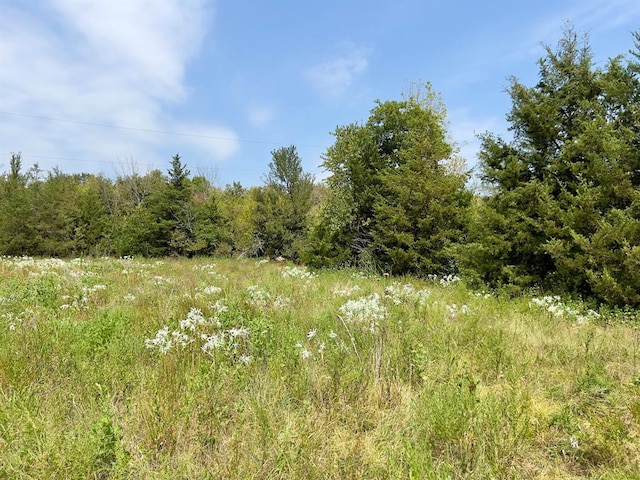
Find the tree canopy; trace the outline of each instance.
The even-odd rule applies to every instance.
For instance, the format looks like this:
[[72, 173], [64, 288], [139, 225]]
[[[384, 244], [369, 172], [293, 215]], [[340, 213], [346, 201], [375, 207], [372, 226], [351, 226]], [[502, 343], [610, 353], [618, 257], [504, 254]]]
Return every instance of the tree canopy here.
[[485, 190], [474, 196], [467, 186], [470, 175], [449, 136], [445, 105], [429, 84], [412, 86], [399, 100], [376, 101], [366, 120], [337, 127], [321, 161], [329, 177], [320, 185], [303, 168], [295, 145], [273, 149], [263, 185], [246, 188], [236, 182], [223, 189], [211, 184], [205, 177], [192, 175], [178, 153], [171, 158], [168, 170], [121, 176], [113, 180], [100, 175], [43, 173], [36, 164], [25, 172], [21, 153], [10, 154], [9, 171], [0, 176], [0, 255], [188, 255], [282, 256], [318, 267], [353, 266], [391, 274], [444, 275], [463, 273], [468, 281], [518, 292], [532, 288], [588, 297], [613, 305], [640, 305], [640, 32], [633, 34], [634, 50], [596, 65], [588, 40], [568, 27], [555, 47], [547, 46], [538, 63], [538, 81], [531, 87], [512, 77], [508, 89], [512, 104], [507, 116], [513, 138], [507, 139], [489, 132], [480, 135], [479, 172]]
[[465, 188], [466, 175], [449, 168], [456, 152], [447, 137], [445, 107], [428, 84], [398, 101], [377, 102], [366, 123], [339, 127], [334, 131], [335, 142], [326, 152], [323, 165], [331, 174], [327, 181], [328, 200], [314, 228], [314, 232], [306, 258], [315, 265], [348, 264], [364, 266], [395, 273], [439, 274], [456, 270], [447, 248], [464, 237], [464, 215], [471, 196]]
[[539, 60], [539, 81], [529, 88], [513, 78], [509, 90], [513, 105], [508, 117], [514, 137], [511, 143], [488, 133], [482, 136], [481, 160], [482, 178], [491, 189], [491, 195], [482, 201], [474, 228], [473, 239], [463, 256], [467, 267], [485, 281], [495, 285], [539, 286], [561, 292], [574, 292], [612, 303], [625, 304], [640, 304], [640, 198], [639, 194], [640, 92], [638, 54], [629, 59], [621, 56], [612, 59], [603, 67], [596, 66], [587, 40], [568, 27], [556, 48], [546, 47], [546, 55]]

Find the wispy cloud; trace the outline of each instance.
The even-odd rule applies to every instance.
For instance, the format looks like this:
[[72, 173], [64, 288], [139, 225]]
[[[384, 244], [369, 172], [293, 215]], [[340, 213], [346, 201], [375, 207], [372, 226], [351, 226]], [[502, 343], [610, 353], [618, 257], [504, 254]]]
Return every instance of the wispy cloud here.
[[346, 44], [341, 47], [341, 53], [312, 67], [305, 72], [305, 77], [309, 80], [311, 84], [320, 94], [329, 99], [338, 99], [344, 95], [357, 78], [365, 72], [368, 66], [368, 60], [370, 53], [368, 49], [357, 47], [351, 44]]
[[[218, 159], [227, 158], [237, 147], [236, 134], [227, 127], [200, 124], [171, 117], [170, 108], [186, 100], [188, 93], [185, 83], [185, 68], [197, 52], [211, 22], [213, 11], [208, 0], [53, 0], [26, 4], [10, 1], [2, 6], [3, 20], [0, 24], [0, 63], [4, 72], [0, 77], [0, 109], [8, 112], [78, 121], [73, 123], [6, 115], [0, 121], [0, 152], [23, 150], [27, 159], [30, 153], [52, 157], [76, 157], [86, 161], [112, 161], [132, 155], [141, 155], [143, 160], [173, 148], [176, 137], [145, 132], [140, 129], [159, 131], [183, 131], [197, 136], [183, 136], [180, 140]], [[107, 124], [132, 128], [113, 129], [91, 126], [86, 123]]]

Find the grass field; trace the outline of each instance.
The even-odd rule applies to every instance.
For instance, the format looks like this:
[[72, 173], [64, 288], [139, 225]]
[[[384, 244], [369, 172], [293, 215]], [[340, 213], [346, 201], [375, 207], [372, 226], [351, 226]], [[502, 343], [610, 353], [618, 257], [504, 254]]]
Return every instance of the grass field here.
[[640, 336], [637, 313], [596, 313], [579, 304], [566, 305], [551, 297], [504, 298], [472, 291], [456, 279], [423, 280], [372, 276], [354, 271], [310, 271], [284, 263], [249, 260], [173, 259], [161, 261], [132, 259], [38, 260], [26, 258], [1, 258], [0, 263], [0, 479], [229, 479], [296, 478], [304, 479], [465, 478], [640, 478]]

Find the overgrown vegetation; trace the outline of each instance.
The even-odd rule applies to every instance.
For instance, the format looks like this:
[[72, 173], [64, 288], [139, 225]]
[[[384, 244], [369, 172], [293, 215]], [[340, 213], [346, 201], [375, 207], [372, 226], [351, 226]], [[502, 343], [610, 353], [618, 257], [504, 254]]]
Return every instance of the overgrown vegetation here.
[[554, 297], [508, 299], [471, 291], [456, 277], [421, 280], [370, 275], [354, 270], [312, 272], [285, 262], [219, 259], [91, 259], [62, 260], [3, 257], [0, 268], [0, 478], [134, 479], [217, 478], [636, 478], [640, 467], [640, 340], [636, 313], [595, 313], [579, 303], [567, 304]]
[[549, 47], [539, 62], [539, 82], [531, 88], [512, 78], [509, 90], [513, 105], [508, 117], [514, 137], [509, 141], [489, 133], [483, 134], [479, 168], [484, 194], [473, 194], [466, 186], [469, 176], [448, 137], [445, 107], [430, 85], [415, 85], [398, 101], [377, 101], [366, 122], [337, 127], [334, 143], [322, 157], [329, 176], [320, 186], [303, 170], [295, 145], [274, 150], [264, 185], [246, 188], [236, 183], [221, 189], [202, 176], [192, 176], [179, 155], [174, 156], [166, 175], [156, 169], [142, 176], [134, 173], [113, 179], [87, 174], [68, 175], [55, 170], [44, 175], [35, 165], [24, 173], [20, 154], [11, 155], [9, 172], [0, 177], [0, 254], [67, 257], [104, 255], [282, 257], [317, 267], [349, 266], [398, 275], [462, 275], [472, 284], [519, 293], [535, 287], [556, 294], [588, 298], [610, 305], [638, 307], [640, 299], [640, 33], [634, 33], [635, 50], [597, 67], [588, 43], [569, 27], [555, 50]]
[[469, 177], [448, 138], [445, 106], [428, 84], [411, 90], [399, 101], [377, 101], [367, 121], [338, 127], [323, 164], [331, 176], [320, 186], [303, 170], [295, 145], [274, 150], [264, 185], [246, 188], [236, 182], [221, 189], [202, 176], [193, 176], [177, 153], [166, 170], [109, 178], [86, 174], [42, 173], [36, 165], [24, 172], [20, 153], [11, 156], [8, 172], [0, 177], [0, 479], [348, 478], [637, 478], [640, 471], [640, 325], [636, 308], [640, 305], [640, 33], [635, 33], [636, 51], [596, 67], [588, 43], [569, 28], [556, 48], [539, 61], [539, 82], [531, 88], [511, 80], [513, 141], [483, 134], [480, 169], [485, 191], [473, 194], [465, 185]]
[[615, 57], [604, 67], [595, 67], [589, 44], [569, 29], [555, 51], [547, 47], [547, 56], [540, 60], [539, 83], [528, 88], [513, 78], [509, 92], [514, 103], [508, 118], [515, 138], [509, 143], [490, 134], [484, 135], [481, 155], [483, 179], [491, 189], [489, 195], [477, 203], [476, 220], [471, 228], [473, 238], [461, 249], [463, 262], [471, 274], [478, 274], [486, 283], [529, 287], [535, 285], [565, 293], [570, 292], [597, 298], [601, 301], [621, 305], [640, 305], [640, 158], [639, 152], [640, 138], [640, 35], [635, 33], [636, 49], [631, 58]]

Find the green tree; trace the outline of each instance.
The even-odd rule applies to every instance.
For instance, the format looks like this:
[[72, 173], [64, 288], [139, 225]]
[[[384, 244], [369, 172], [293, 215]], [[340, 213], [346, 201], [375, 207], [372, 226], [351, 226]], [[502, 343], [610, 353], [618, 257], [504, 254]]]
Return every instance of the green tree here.
[[152, 170], [142, 177], [136, 174], [120, 178], [116, 181], [111, 215], [114, 232], [114, 245], [117, 255], [124, 255], [162, 256], [170, 253], [169, 245], [172, 226], [168, 212], [169, 207], [164, 193], [167, 188], [168, 180], [160, 170]]
[[263, 250], [262, 254], [273, 256], [284, 256], [288, 258], [298, 259], [305, 234], [307, 219], [311, 206], [313, 187], [313, 177], [303, 171], [300, 158], [294, 145], [289, 146], [272, 151], [272, 160], [269, 164], [269, 172], [265, 179], [265, 185], [258, 191], [256, 217], [256, 231]]
[[546, 46], [546, 56], [539, 60], [539, 82], [530, 88], [512, 78], [509, 91], [513, 104], [508, 119], [515, 138], [510, 143], [489, 133], [483, 136], [480, 156], [483, 179], [493, 193], [480, 204], [473, 230], [473, 240], [464, 256], [464, 265], [488, 283], [522, 286], [537, 285], [558, 291], [575, 292], [619, 304], [640, 304], [640, 278], [637, 267], [640, 263], [639, 180], [638, 176], [640, 135], [638, 130], [640, 89], [638, 63], [617, 56], [603, 68], [596, 68], [588, 41], [578, 36], [572, 28], [567, 28], [555, 51]]
[[464, 238], [465, 213], [471, 197], [465, 186], [467, 175], [452, 168], [459, 160], [447, 138], [445, 107], [428, 84], [406, 94], [401, 101], [377, 102], [366, 123], [338, 127], [334, 133], [336, 141], [326, 152], [323, 165], [332, 175], [327, 179], [328, 195], [323, 210], [316, 219], [306, 259], [317, 265], [357, 264], [394, 273], [439, 274], [452, 273], [455, 269], [450, 247]]
[[259, 187], [245, 188], [237, 181], [232, 184], [227, 185], [223, 193], [220, 206], [225, 228], [230, 242], [226, 247], [226, 254], [242, 257], [258, 256], [262, 250], [260, 239], [257, 235], [257, 226], [256, 216]]
[[188, 179], [190, 172], [185, 165], [183, 165], [181, 158], [179, 154], [175, 154], [172, 158], [171, 163], [171, 167], [168, 171], [169, 176], [168, 181], [171, 186], [178, 190], [184, 190], [188, 185]]
[[32, 235], [29, 212], [30, 208], [27, 187], [27, 176], [21, 172], [21, 153], [12, 153], [10, 159], [10, 172], [0, 177], [0, 255], [22, 255], [30, 253], [29, 249]]

